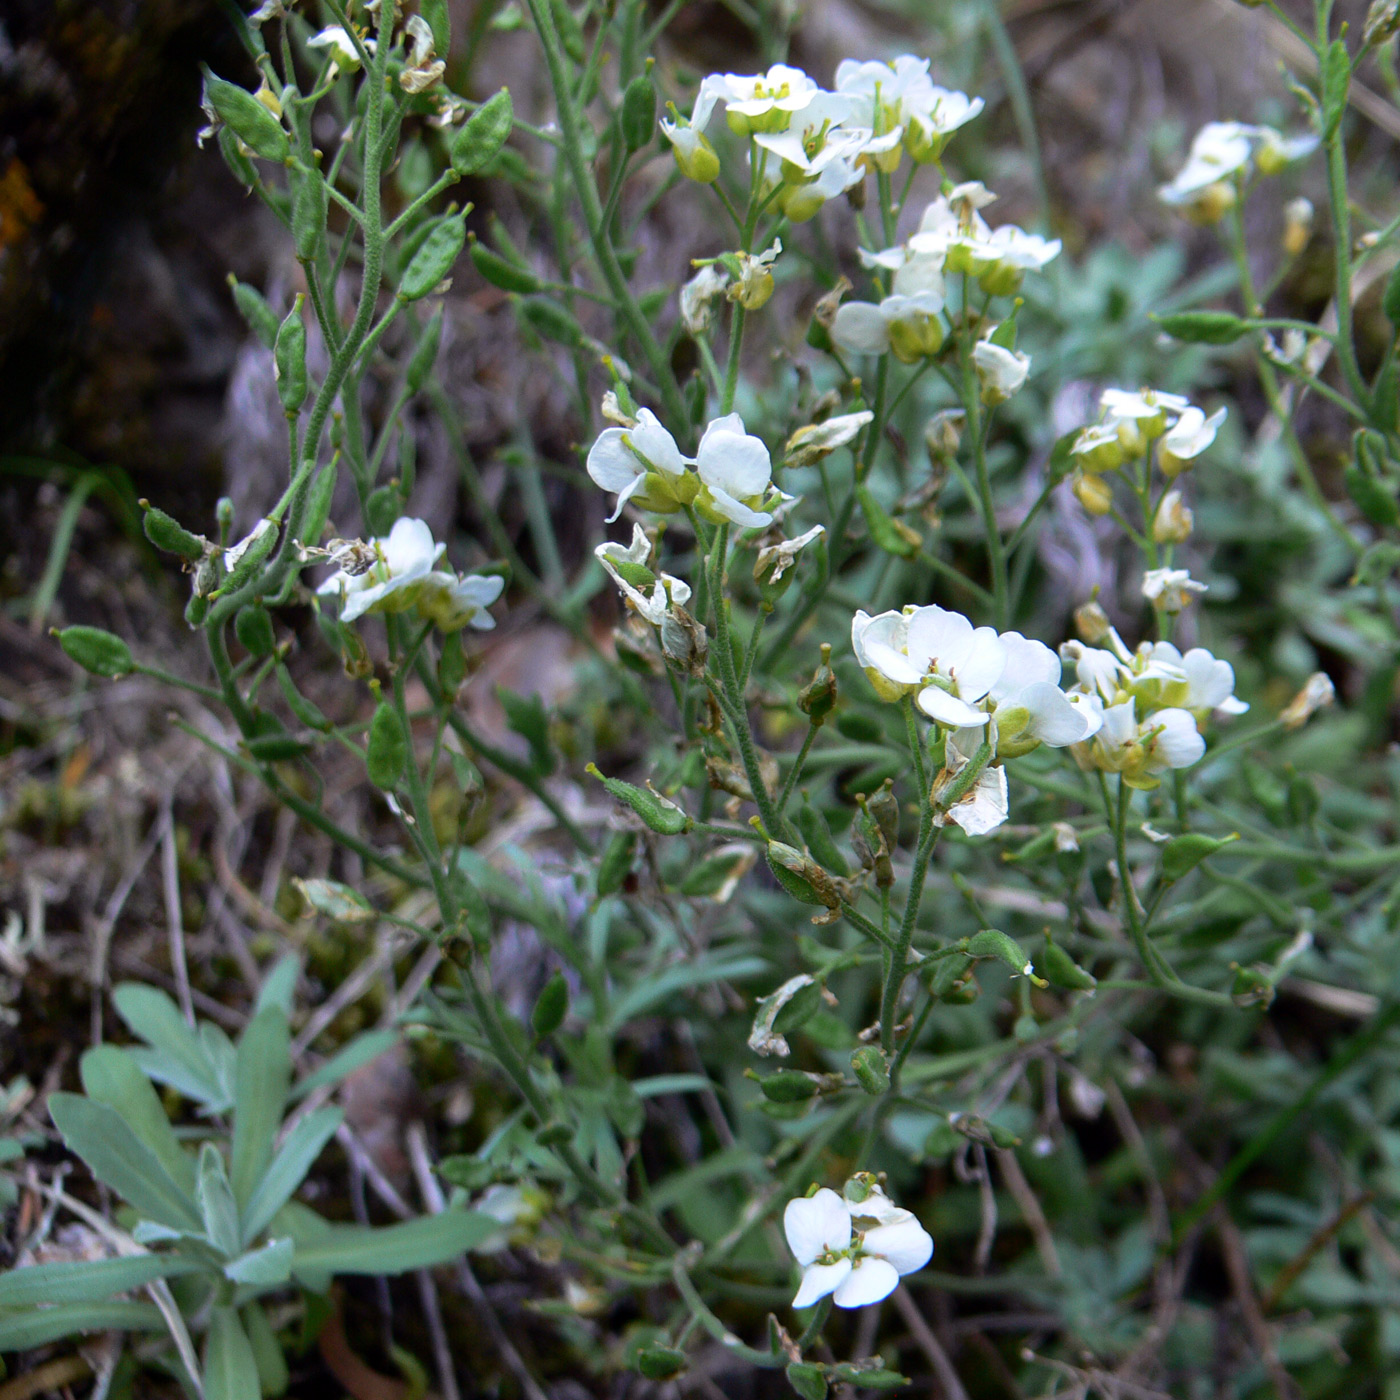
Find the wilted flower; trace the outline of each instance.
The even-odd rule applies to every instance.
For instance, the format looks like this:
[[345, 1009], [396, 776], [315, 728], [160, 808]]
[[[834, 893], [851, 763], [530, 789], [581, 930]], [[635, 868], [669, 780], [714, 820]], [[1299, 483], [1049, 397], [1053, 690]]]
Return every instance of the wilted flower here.
[[606, 542], [595, 547], [595, 555], [635, 611], [655, 626], [659, 626], [672, 604], [684, 604], [691, 597], [691, 590], [685, 582], [666, 573], [654, 574], [647, 566], [651, 551], [651, 544], [641, 526], [634, 522], [632, 541], [627, 547], [615, 542]]
[[945, 763], [933, 784], [930, 800], [935, 810], [933, 820], [936, 825], [945, 826], [951, 821], [972, 837], [987, 834], [1005, 822], [1009, 814], [1009, 799], [1006, 775], [1004, 766], [989, 763], [980, 770], [970, 788], [954, 801], [948, 802], [952, 790], [971, 760], [971, 755], [963, 752], [958, 740], [968, 735], [968, 730], [949, 736], [945, 748]]
[[1172, 490], [1164, 494], [1154, 515], [1152, 523], [1152, 538], [1158, 543], [1180, 543], [1190, 537], [1194, 521], [1193, 512], [1183, 504], [1180, 491]]
[[1191, 602], [1193, 595], [1207, 592], [1208, 586], [1191, 578], [1189, 571], [1182, 569], [1156, 569], [1145, 572], [1142, 587], [1143, 597], [1163, 612], [1174, 614], [1181, 612]]
[[1313, 203], [1303, 196], [1288, 201], [1284, 208], [1284, 227], [1281, 245], [1288, 256], [1295, 257], [1303, 252], [1311, 236], [1315, 214]]
[[1096, 516], [1106, 515], [1112, 509], [1112, 487], [1102, 474], [1081, 472], [1075, 474], [1071, 482], [1071, 489], [1080, 503], [1089, 514]]
[[772, 265], [782, 250], [781, 239], [775, 239], [772, 245], [759, 255], [740, 252], [736, 255], [741, 269], [739, 279], [727, 290], [729, 299], [737, 302], [747, 310], [758, 310], [771, 298], [774, 288]]
[[713, 302], [726, 288], [730, 277], [723, 266], [717, 263], [710, 263], [700, 268], [696, 275], [682, 286], [679, 296], [681, 320], [690, 335], [698, 335], [708, 330], [713, 320]]
[[404, 517], [395, 522], [388, 537], [371, 540], [368, 547], [374, 551], [374, 561], [367, 570], [353, 572], [343, 569], [321, 584], [316, 592], [322, 595], [338, 594], [342, 601], [340, 616], [343, 622], [353, 621], [368, 612], [394, 613], [406, 610], [414, 606], [423, 583], [445, 550], [445, 544], [434, 542], [429, 526], [423, 520]]
[[408, 17], [405, 28], [412, 41], [408, 65], [400, 74], [399, 83], [406, 92], [413, 94], [421, 93], [439, 82], [445, 73], [446, 64], [443, 59], [435, 57], [434, 39], [431, 27], [420, 14]]
[[784, 464], [790, 467], [810, 466], [823, 459], [836, 449], [851, 442], [867, 424], [873, 420], [873, 413], [868, 410], [855, 413], [834, 416], [821, 422], [808, 425], [795, 431], [788, 440], [784, 453]]
[[882, 1202], [849, 1202], [832, 1190], [825, 1187], [810, 1197], [791, 1200], [784, 1213], [784, 1229], [790, 1249], [804, 1273], [792, 1306], [806, 1309], [830, 1294], [837, 1307], [856, 1308], [883, 1300], [898, 1286], [900, 1277], [922, 1269], [933, 1253], [933, 1241], [911, 1213], [892, 1207], [888, 1212], [880, 1208]]
[[979, 383], [982, 402], [989, 406], [995, 406], [1007, 400], [1024, 385], [1032, 362], [1029, 355], [1006, 348], [989, 340], [979, 340], [973, 348], [972, 356]]
[[797, 538], [764, 545], [758, 551], [753, 572], [755, 580], [770, 587], [777, 585], [794, 563], [798, 553], [808, 545], [825, 533], [825, 526], [817, 525]]

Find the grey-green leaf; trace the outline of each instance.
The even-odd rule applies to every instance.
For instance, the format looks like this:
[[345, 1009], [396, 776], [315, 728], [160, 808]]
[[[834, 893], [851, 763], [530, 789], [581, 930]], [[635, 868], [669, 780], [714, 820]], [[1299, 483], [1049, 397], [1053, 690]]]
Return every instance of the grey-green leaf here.
[[277, 962], [264, 979], [258, 995], [254, 1015], [270, 1007], [280, 1008], [284, 1016], [290, 1017], [296, 982], [300, 972], [300, 962], [295, 954], [288, 954]]
[[171, 1255], [140, 1254], [132, 1256], [91, 1261], [64, 1261], [11, 1270], [0, 1277], [0, 1309], [59, 1304], [66, 1305], [100, 1301], [116, 1294], [141, 1288], [155, 1279], [172, 1277], [196, 1271], [203, 1267], [198, 1261]]
[[114, 989], [112, 1000], [118, 1014], [132, 1032], [143, 1039], [158, 1053], [154, 1056], [142, 1055], [140, 1060], [160, 1082], [168, 1084], [187, 1097], [206, 1103], [219, 1095], [219, 1085], [215, 1072], [198, 1037], [185, 1021], [173, 1001], [158, 989], [127, 982]]
[[285, 1015], [279, 1007], [270, 1007], [258, 1013], [247, 1025], [238, 1047], [235, 1074], [235, 1099], [230, 1180], [239, 1209], [244, 1209], [272, 1159], [274, 1141], [282, 1120], [291, 1073], [288, 1024]]
[[242, 1240], [245, 1246], [258, 1237], [300, 1185], [308, 1171], [343, 1119], [340, 1108], [324, 1107], [308, 1115], [289, 1134], [252, 1192], [243, 1212]]
[[235, 1309], [229, 1306], [213, 1308], [204, 1349], [204, 1387], [206, 1400], [261, 1400], [261, 1391], [254, 1352]]
[[292, 1100], [298, 1101], [317, 1089], [334, 1084], [393, 1047], [399, 1040], [398, 1032], [389, 1028], [360, 1033], [315, 1071], [297, 1084], [292, 1092]]
[[239, 1284], [262, 1287], [276, 1286], [285, 1282], [290, 1276], [294, 1245], [290, 1238], [282, 1238], [254, 1251], [247, 1253], [225, 1266], [224, 1273], [229, 1280]]
[[456, 1259], [500, 1229], [500, 1222], [482, 1212], [449, 1210], [440, 1214], [382, 1228], [340, 1227], [332, 1229], [322, 1242], [297, 1251], [292, 1273], [326, 1274], [391, 1275], [444, 1263]]
[[216, 1249], [230, 1259], [238, 1254], [240, 1243], [238, 1209], [220, 1151], [213, 1143], [206, 1142], [201, 1149], [198, 1170], [197, 1197], [206, 1236]]
[[174, 1228], [200, 1230], [202, 1223], [194, 1202], [176, 1185], [154, 1152], [139, 1138], [118, 1111], [74, 1094], [54, 1093], [48, 1099], [50, 1115], [70, 1149], [85, 1161], [96, 1177], [130, 1203], [139, 1214]]
[[28, 1350], [74, 1334], [104, 1331], [161, 1331], [165, 1325], [160, 1313], [152, 1304], [116, 1301], [112, 1302], [63, 1304], [0, 1319], [0, 1352]]
[[185, 1192], [192, 1195], [195, 1187], [195, 1163], [181, 1146], [153, 1087], [129, 1054], [116, 1046], [102, 1045], [85, 1052], [80, 1062], [80, 1076], [87, 1096], [116, 1110], [141, 1140], [154, 1152], [177, 1185]]

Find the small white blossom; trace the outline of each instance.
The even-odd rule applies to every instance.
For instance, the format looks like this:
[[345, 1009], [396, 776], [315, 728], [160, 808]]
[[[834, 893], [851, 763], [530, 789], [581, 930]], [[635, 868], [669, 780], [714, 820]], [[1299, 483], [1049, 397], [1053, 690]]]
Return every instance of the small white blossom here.
[[990, 407], [999, 404], [1010, 398], [1025, 384], [1032, 360], [1029, 355], [1005, 348], [989, 340], [979, 340], [974, 347], [972, 357], [979, 382], [982, 402]]
[[353, 621], [368, 612], [392, 613], [407, 610], [414, 605], [422, 584], [446, 549], [445, 545], [434, 541], [429, 526], [420, 519], [404, 517], [394, 523], [389, 536], [370, 541], [376, 559], [367, 570], [360, 572], [341, 571], [322, 583], [316, 592], [322, 595], [338, 594], [342, 601], [340, 617], [343, 622]]
[[1220, 426], [1225, 420], [1228, 411], [1223, 407], [1208, 417], [1197, 407], [1188, 404], [1176, 422], [1163, 436], [1158, 449], [1158, 461], [1164, 472], [1172, 477], [1207, 449], [1214, 441]]
[[1181, 612], [1191, 601], [1193, 596], [1207, 591], [1209, 585], [1193, 580], [1188, 570], [1180, 569], [1157, 569], [1145, 572], [1142, 585], [1142, 596], [1163, 612], [1174, 614]]
[[746, 76], [733, 74], [714, 75], [705, 81], [713, 83], [716, 98], [724, 103], [729, 124], [741, 135], [751, 131], [780, 131], [785, 129], [795, 113], [803, 111], [823, 94], [817, 84], [801, 69], [780, 63], [774, 65], [764, 74]]
[[696, 499], [700, 509], [717, 520], [730, 522], [748, 528], [758, 528], [772, 523], [773, 515], [768, 508], [771, 485], [771, 458], [762, 440], [746, 432], [742, 418], [735, 412], [710, 422], [702, 436], [695, 459], [696, 470], [704, 489]]
[[727, 290], [729, 299], [737, 302], [747, 310], [760, 309], [771, 297], [774, 287], [772, 267], [782, 250], [781, 240], [776, 238], [769, 248], [759, 254], [751, 254], [741, 251], [737, 255], [740, 267], [739, 279]]
[[487, 610], [500, 596], [504, 588], [504, 579], [498, 575], [472, 575], [460, 576], [442, 571], [432, 571], [425, 577], [416, 601], [417, 612], [444, 632], [456, 631], [466, 625], [478, 630], [491, 630], [496, 626], [495, 620]]
[[[830, 1188], [823, 1188], [810, 1197], [791, 1200], [784, 1213], [784, 1228], [788, 1244], [803, 1272], [801, 1286], [792, 1303], [795, 1308], [808, 1308], [829, 1294], [838, 1308], [857, 1308], [882, 1300], [897, 1288], [900, 1277], [920, 1270], [932, 1255], [933, 1240], [910, 1212], [897, 1210], [885, 1221], [867, 1214], [867, 1204], [848, 1202]], [[854, 1220], [870, 1219], [877, 1222], [862, 1230], [852, 1229]]]
[[[635, 428], [606, 428], [593, 445], [587, 459], [587, 471], [594, 482], [604, 490], [618, 493], [616, 507], [608, 522], [616, 520], [627, 501], [641, 491], [644, 502], [658, 493], [643, 491], [649, 476], [655, 476], [658, 492], [674, 486], [684, 479], [690, 462], [680, 451], [674, 439], [650, 410], [640, 409]], [[676, 509], [678, 503], [659, 499], [656, 508]]]
[[873, 413], [867, 409], [856, 413], [832, 416], [819, 423], [808, 425], [795, 431], [785, 444], [784, 461], [788, 467], [810, 466], [852, 441], [867, 424], [873, 420]]
[[[306, 41], [308, 47], [326, 49], [336, 69], [352, 73], [360, 67], [360, 54], [347, 30], [340, 26], [333, 25], [323, 29]], [[373, 38], [362, 38], [361, 43], [366, 53], [373, 57], [377, 44]]]

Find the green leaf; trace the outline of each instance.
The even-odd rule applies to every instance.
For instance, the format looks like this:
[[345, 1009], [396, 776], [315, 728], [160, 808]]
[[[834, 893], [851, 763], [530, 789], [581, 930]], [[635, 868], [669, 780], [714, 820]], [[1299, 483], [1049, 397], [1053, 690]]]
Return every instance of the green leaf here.
[[223, 1092], [216, 1071], [199, 1039], [187, 1024], [173, 1001], [158, 989], [127, 982], [115, 988], [112, 999], [115, 1009], [128, 1028], [156, 1051], [157, 1055], [137, 1054], [137, 1061], [152, 1077], [171, 1086], [184, 1096], [206, 1104], [218, 1100]]
[[548, 776], [554, 771], [555, 761], [548, 728], [549, 716], [539, 695], [523, 696], [499, 685], [495, 691], [505, 713], [509, 728], [526, 739], [530, 748], [533, 768], [541, 776]]
[[258, 1013], [247, 1025], [237, 1050], [230, 1181], [239, 1209], [244, 1209], [271, 1161], [274, 1141], [282, 1120], [291, 1074], [289, 1035], [286, 1017], [280, 1008], [268, 1008]]
[[165, 1325], [160, 1313], [153, 1304], [115, 1301], [114, 1302], [63, 1304], [0, 1319], [0, 1352], [29, 1350], [70, 1335], [106, 1331], [162, 1331]]
[[260, 1287], [276, 1286], [285, 1283], [290, 1276], [294, 1247], [293, 1239], [283, 1238], [271, 1242], [262, 1248], [246, 1253], [225, 1266], [223, 1271], [226, 1278], [235, 1283]]
[[74, 1094], [58, 1093], [49, 1095], [49, 1113], [69, 1148], [85, 1161], [95, 1176], [133, 1206], [140, 1215], [176, 1229], [202, 1230], [201, 1217], [193, 1201], [179, 1188], [153, 1151], [141, 1141], [117, 1110]]
[[99, 1301], [115, 1294], [136, 1290], [156, 1279], [174, 1277], [202, 1270], [205, 1266], [199, 1261], [172, 1255], [141, 1254], [127, 1257], [86, 1261], [64, 1261], [11, 1270], [0, 1277], [0, 1308], [7, 1309], [40, 1305], [67, 1305]]
[[374, 907], [362, 894], [347, 885], [328, 879], [306, 879], [294, 877], [293, 884], [301, 893], [312, 910], [341, 923], [357, 923], [369, 921], [378, 916]]
[[286, 1393], [289, 1382], [289, 1372], [282, 1348], [262, 1306], [256, 1301], [242, 1308], [240, 1314], [244, 1328], [254, 1351], [262, 1394], [266, 1397], [278, 1397]]
[[1207, 858], [1240, 838], [1237, 832], [1223, 838], [1214, 838], [1201, 833], [1188, 833], [1174, 837], [1162, 847], [1159, 866], [1161, 877], [1165, 882], [1179, 879]]
[[322, 1241], [297, 1250], [293, 1266], [293, 1275], [312, 1274], [394, 1275], [451, 1261], [500, 1230], [500, 1222], [482, 1212], [450, 1210], [440, 1214], [382, 1228], [332, 1227]]
[[1382, 299], [1382, 307], [1385, 314], [1397, 331], [1400, 332], [1400, 263], [1396, 264], [1387, 280]]
[[409, 760], [408, 743], [399, 715], [388, 702], [382, 701], [377, 707], [370, 723], [366, 755], [367, 772], [370, 782], [382, 790], [392, 789], [398, 782]]
[[315, 1090], [338, 1082], [393, 1047], [399, 1040], [398, 1032], [389, 1028], [360, 1033], [315, 1071], [299, 1082], [291, 1092], [292, 1101], [299, 1101]]
[[1217, 345], [1229, 344], [1247, 334], [1250, 328], [1248, 322], [1231, 313], [1218, 311], [1190, 311], [1153, 317], [1164, 332], [1179, 341]]
[[735, 956], [721, 951], [702, 956], [684, 964], [672, 965], [654, 977], [640, 979], [610, 1008], [609, 1025], [613, 1027], [621, 1026], [660, 1002], [673, 998], [675, 993], [683, 989], [724, 980], [736, 981], [759, 975], [770, 970], [767, 961], [755, 956]]
[[242, 1226], [242, 1243], [246, 1246], [258, 1237], [301, 1184], [310, 1168], [343, 1119], [343, 1111], [336, 1107], [323, 1107], [303, 1118], [287, 1136], [252, 1193], [243, 1211]]
[[60, 646], [73, 661], [91, 673], [105, 677], [115, 677], [127, 674], [134, 669], [135, 661], [128, 645], [119, 637], [102, 629], [83, 626], [64, 628], [57, 636]]
[[115, 1046], [101, 1045], [86, 1052], [80, 1062], [80, 1075], [84, 1090], [91, 1101], [107, 1105], [117, 1111], [140, 1140], [153, 1151], [178, 1187], [192, 1197], [195, 1186], [195, 1165], [190, 1155], [181, 1147], [164, 1109], [150, 1082], [129, 1054]]
[[1321, 72], [1322, 82], [1323, 132], [1324, 140], [1330, 140], [1335, 133], [1345, 112], [1352, 69], [1345, 42], [1338, 38], [1330, 44], [1323, 59]]
[[279, 1008], [285, 1017], [289, 1017], [292, 1009], [295, 985], [300, 972], [300, 962], [296, 954], [288, 954], [277, 962], [264, 979], [258, 995], [255, 1011], [255, 1015], [268, 1008]]
[[479, 173], [495, 159], [510, 134], [513, 124], [513, 106], [508, 90], [502, 89], [481, 106], [451, 139], [449, 151], [452, 168], [460, 176]]
[[203, 1360], [205, 1400], [262, 1400], [255, 1354], [235, 1308], [227, 1305], [213, 1308], [205, 1341]]
[[198, 1168], [197, 1197], [206, 1237], [218, 1252], [229, 1258], [236, 1256], [240, 1247], [238, 1208], [219, 1149], [212, 1142], [205, 1142], [201, 1149]]

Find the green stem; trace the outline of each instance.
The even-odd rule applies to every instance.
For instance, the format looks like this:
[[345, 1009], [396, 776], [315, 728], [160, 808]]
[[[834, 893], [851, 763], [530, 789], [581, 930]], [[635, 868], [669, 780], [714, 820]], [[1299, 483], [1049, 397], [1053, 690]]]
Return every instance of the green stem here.
[[931, 858], [942, 829], [933, 823], [934, 812], [928, 793], [922, 793], [920, 805], [920, 828], [903, 915], [892, 952], [889, 973], [883, 990], [881, 1002], [881, 1042], [887, 1052], [893, 1049], [895, 1020], [898, 998], [907, 969], [909, 951], [917, 922], [924, 884]]
[[804, 768], [807, 757], [821, 725], [821, 721], [815, 721], [810, 724], [802, 745], [792, 765], [777, 802], [777, 813], [781, 819], [787, 804]]

